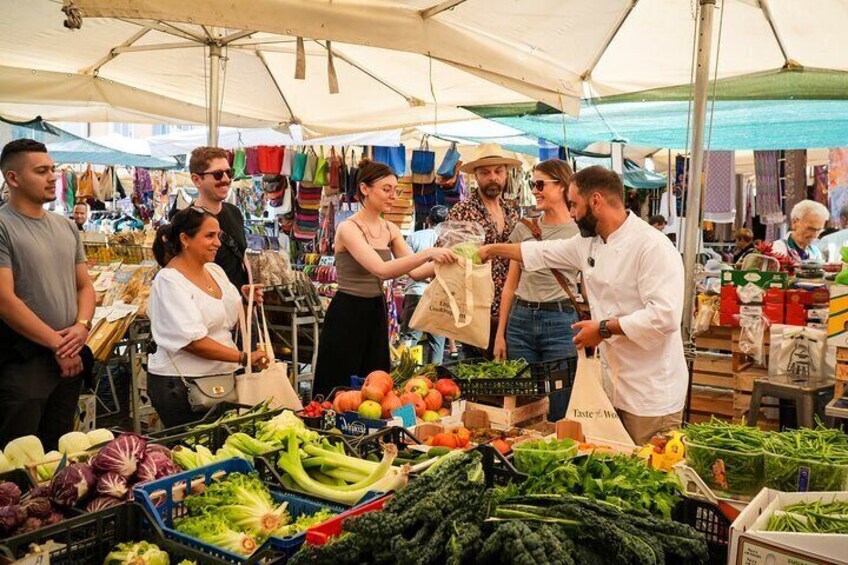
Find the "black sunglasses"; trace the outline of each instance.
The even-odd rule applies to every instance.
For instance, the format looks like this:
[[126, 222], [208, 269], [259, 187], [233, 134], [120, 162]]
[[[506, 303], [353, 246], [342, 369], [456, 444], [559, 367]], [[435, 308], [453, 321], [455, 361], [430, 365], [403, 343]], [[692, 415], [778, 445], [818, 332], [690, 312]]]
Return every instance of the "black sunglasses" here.
[[530, 182], [531, 189], [534, 189], [540, 192], [544, 190], [546, 184], [553, 183], [560, 183], [556, 180], [544, 180], [540, 179], [538, 180], [534, 180]]
[[212, 175], [215, 180], [218, 181], [222, 180], [223, 176], [226, 174], [229, 179], [233, 179], [234, 175], [234, 169], [227, 169], [225, 170], [220, 170], [204, 172], [197, 173], [199, 176]]

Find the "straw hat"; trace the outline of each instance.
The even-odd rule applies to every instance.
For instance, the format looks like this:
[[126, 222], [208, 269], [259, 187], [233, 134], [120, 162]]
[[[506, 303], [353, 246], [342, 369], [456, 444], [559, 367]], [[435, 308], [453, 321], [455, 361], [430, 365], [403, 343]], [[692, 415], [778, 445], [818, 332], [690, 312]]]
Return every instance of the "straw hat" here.
[[500, 165], [504, 165], [508, 168], [521, 167], [521, 161], [503, 156], [503, 149], [497, 144], [489, 143], [479, 145], [475, 159], [462, 165], [461, 172], [468, 174], [473, 174], [478, 167]]

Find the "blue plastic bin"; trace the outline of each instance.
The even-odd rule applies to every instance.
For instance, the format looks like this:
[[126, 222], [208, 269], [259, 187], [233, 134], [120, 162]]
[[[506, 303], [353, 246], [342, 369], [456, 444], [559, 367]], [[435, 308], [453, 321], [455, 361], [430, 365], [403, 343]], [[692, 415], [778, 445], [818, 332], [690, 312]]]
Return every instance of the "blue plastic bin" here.
[[[174, 527], [174, 521], [186, 515], [186, 510], [183, 497], [176, 500], [174, 494], [182, 492], [192, 493], [192, 482], [203, 480], [204, 486], [232, 472], [249, 473], [255, 470], [247, 460], [233, 458], [150, 482], [134, 488], [135, 500], [146, 508], [166, 537], [177, 541], [232, 563], [242, 563], [249, 558], [208, 544], [200, 540], [177, 531]], [[304, 514], [313, 514], [322, 509], [326, 508], [338, 514], [347, 508], [328, 502], [320, 502], [269, 487], [274, 500], [279, 503], [288, 502], [287, 510], [294, 519]], [[305, 541], [305, 531], [294, 535], [281, 538], [271, 537], [252, 554], [251, 558], [261, 555], [265, 558], [277, 559], [294, 555]]]

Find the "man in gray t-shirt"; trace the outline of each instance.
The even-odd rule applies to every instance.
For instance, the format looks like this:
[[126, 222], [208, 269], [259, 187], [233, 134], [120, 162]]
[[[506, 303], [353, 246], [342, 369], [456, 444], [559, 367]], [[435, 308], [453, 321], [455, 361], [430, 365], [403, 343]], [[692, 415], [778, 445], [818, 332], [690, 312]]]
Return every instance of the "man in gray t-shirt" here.
[[59, 437], [71, 430], [82, 384], [83, 352], [95, 306], [95, 293], [87, 272], [85, 256], [78, 229], [70, 220], [44, 210], [43, 205], [56, 199], [56, 179], [53, 162], [42, 143], [23, 139], [7, 143], [0, 155], [0, 169], [10, 190], [9, 202], [0, 209], [0, 445], [23, 435], [37, 435], [47, 450], [55, 448]]

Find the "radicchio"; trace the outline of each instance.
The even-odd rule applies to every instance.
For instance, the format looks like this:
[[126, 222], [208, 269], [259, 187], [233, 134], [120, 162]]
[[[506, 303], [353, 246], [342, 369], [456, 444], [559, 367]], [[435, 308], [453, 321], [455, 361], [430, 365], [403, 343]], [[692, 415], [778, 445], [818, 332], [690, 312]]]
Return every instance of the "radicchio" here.
[[147, 482], [177, 473], [179, 471], [175, 463], [171, 460], [170, 456], [165, 454], [158, 450], [148, 450], [142, 462], [138, 465], [137, 476], [139, 483]]
[[14, 482], [0, 481], [0, 506], [10, 506], [19, 504], [21, 499], [21, 490]]
[[96, 478], [93, 469], [88, 465], [81, 463], [73, 463], [56, 473], [50, 485], [51, 499], [54, 503], [60, 506], [72, 507], [83, 501], [94, 488], [96, 483]]
[[93, 467], [99, 471], [104, 472], [113, 471], [124, 477], [130, 478], [136, 471], [138, 463], [143, 457], [147, 444], [147, 440], [137, 434], [126, 433], [121, 435], [104, 446], [91, 462]]
[[0, 507], [0, 534], [9, 534], [21, 525], [27, 517], [26, 512], [20, 505], [12, 505], [10, 506]]
[[86, 512], [94, 512], [117, 505], [122, 503], [122, 501], [110, 496], [97, 496], [97, 497], [89, 501], [85, 508]]
[[42, 519], [48, 518], [53, 511], [52, 505], [49, 499], [45, 497], [40, 497], [36, 498], [29, 498], [20, 506], [27, 512], [27, 517], [34, 517]]
[[98, 494], [109, 496], [119, 499], [123, 499], [129, 490], [127, 478], [122, 476], [115, 472], [111, 471], [105, 473], [98, 478], [96, 489]]
[[146, 448], [145, 453], [148, 454], [155, 451], [161, 453], [171, 459], [171, 453], [170, 449], [162, 445], [158, 444], [149, 443]]

